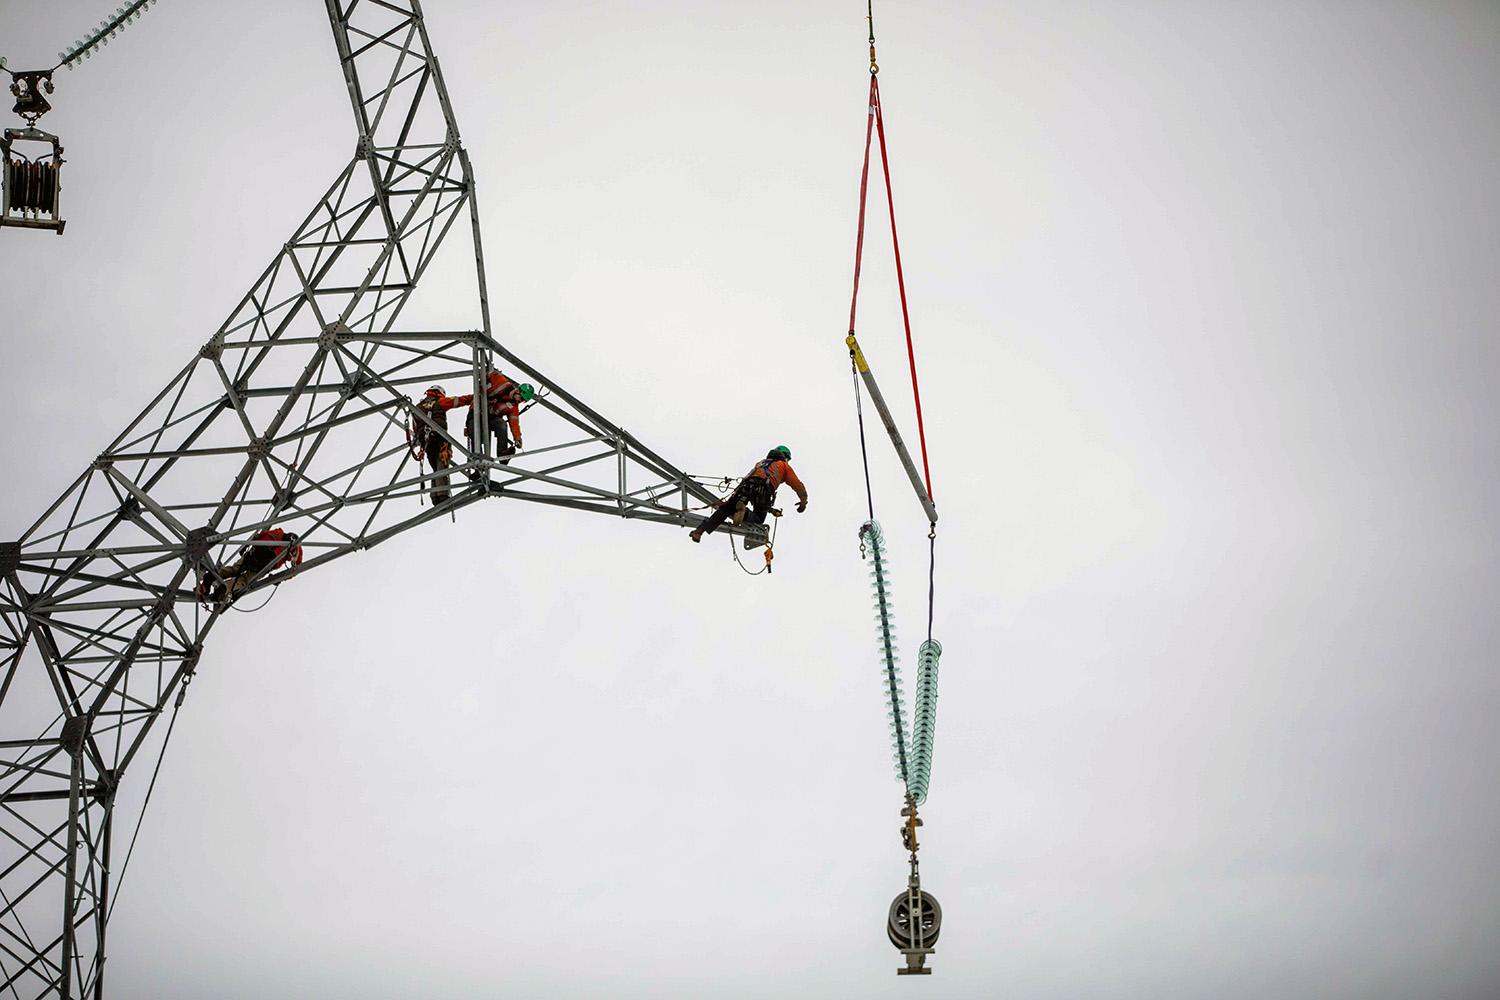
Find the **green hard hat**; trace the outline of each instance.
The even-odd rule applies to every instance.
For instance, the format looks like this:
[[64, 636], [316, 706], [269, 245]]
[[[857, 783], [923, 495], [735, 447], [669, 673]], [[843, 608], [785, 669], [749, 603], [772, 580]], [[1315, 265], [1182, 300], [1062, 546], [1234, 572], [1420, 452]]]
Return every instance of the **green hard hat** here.
[[772, 450], [780, 453], [783, 459], [789, 461], [791, 457], [791, 450], [785, 445], [778, 445]]
[[519, 395], [523, 401], [531, 401], [534, 397], [535, 393], [534, 388], [530, 383], [522, 383], [519, 387]]

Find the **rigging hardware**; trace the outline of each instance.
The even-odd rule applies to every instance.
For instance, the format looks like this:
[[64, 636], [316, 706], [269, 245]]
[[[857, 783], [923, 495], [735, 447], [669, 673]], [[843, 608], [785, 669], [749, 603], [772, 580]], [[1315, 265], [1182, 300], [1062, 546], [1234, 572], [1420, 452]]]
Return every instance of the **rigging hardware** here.
[[34, 126], [37, 121], [51, 109], [51, 104], [45, 97], [55, 92], [55, 87], [51, 79], [53, 70], [16, 71], [11, 73], [10, 90], [15, 99], [13, 112], [24, 119], [29, 126]]
[[[10, 90], [16, 101], [12, 110], [28, 124], [26, 129], [6, 129], [0, 144], [3, 192], [0, 196], [0, 226], [47, 230], [62, 235], [65, 225], [57, 210], [61, 187], [62, 148], [56, 136], [36, 128], [36, 123], [53, 107], [46, 97], [56, 92], [52, 74], [65, 65], [71, 70], [106, 44], [158, 0], [134, 0], [118, 7], [112, 15], [103, 19], [93, 31], [58, 53], [58, 63], [45, 70], [7, 71], [11, 77]], [[51, 146], [51, 155], [27, 156], [13, 149], [13, 143], [27, 141], [48, 142]], [[4, 70], [7, 61], [0, 57], [0, 70]]]
[[[935, 545], [938, 516], [933, 499], [922, 409], [891, 186], [887, 144], [880, 98], [873, 26], [873, 1], [868, 2], [870, 78], [849, 323], [846, 340], [853, 376], [858, 430], [869, 517], [859, 530], [861, 559], [868, 557], [884, 679], [884, 692], [895, 768], [905, 791], [903, 842], [909, 853], [908, 887], [892, 904], [887, 921], [890, 940], [906, 956], [907, 964], [898, 974], [931, 974], [925, 963], [937, 939], [942, 914], [935, 898], [922, 890], [917, 853], [917, 807], [926, 800], [930, 781], [936, 714], [938, 663], [943, 647], [932, 637], [935, 603]], [[904, 700], [890, 596], [890, 575], [886, 557], [885, 534], [876, 520], [862, 403], [861, 382], [869, 395], [928, 521], [929, 555], [927, 636], [919, 648], [915, 706], [909, 726], [904, 714]], [[864, 241], [872, 140], [878, 135], [879, 147], [922, 459], [920, 475], [856, 337], [856, 320]]]
[[[5, 129], [0, 135], [0, 167], [3, 171], [3, 191], [0, 195], [0, 226], [49, 230], [61, 235], [66, 223], [60, 216], [61, 169], [64, 162], [63, 149], [57, 136], [32, 126], [22, 129]], [[17, 148], [17, 143], [38, 143], [46, 147], [30, 157]]]

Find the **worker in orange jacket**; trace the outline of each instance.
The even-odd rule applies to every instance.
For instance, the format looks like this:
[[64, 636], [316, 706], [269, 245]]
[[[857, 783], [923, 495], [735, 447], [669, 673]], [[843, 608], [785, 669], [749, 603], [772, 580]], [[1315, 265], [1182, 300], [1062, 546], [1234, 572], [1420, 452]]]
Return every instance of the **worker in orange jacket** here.
[[[451, 466], [452, 450], [449, 439], [425, 421], [415, 420], [412, 426], [409, 442], [415, 445], [421, 454], [415, 455], [419, 460], [424, 454], [433, 471], [440, 474], [433, 478], [432, 497], [434, 505], [445, 503], [450, 498], [450, 480], [445, 471]], [[447, 411], [458, 406], [469, 406], [472, 402], [472, 394], [449, 398], [441, 385], [430, 386], [422, 399], [416, 403], [416, 408], [443, 431], [447, 430]]]
[[218, 578], [200, 584], [198, 593], [215, 603], [228, 603], [264, 575], [284, 567], [289, 568], [302, 564], [303, 552], [299, 536], [274, 526], [256, 534], [248, 544], [241, 548], [235, 560], [218, 568]]
[[792, 487], [799, 499], [796, 509], [799, 514], [807, 509], [808, 492], [789, 464], [791, 453], [787, 446], [780, 445], [770, 451], [737, 486], [734, 492], [690, 533], [691, 540], [697, 544], [705, 533], [711, 533], [727, 519], [734, 517], [737, 524], [743, 519], [756, 524], [763, 524], [773, 504], [777, 490], [784, 483]]
[[[491, 369], [488, 374], [485, 394], [488, 408], [488, 429], [497, 439], [495, 455], [505, 457], [512, 455], [523, 446], [519, 417], [521, 405], [534, 399], [534, 387], [528, 383], [517, 384], [495, 369]], [[472, 405], [464, 429], [473, 449], [480, 450], [480, 445], [476, 440], [474, 411]]]

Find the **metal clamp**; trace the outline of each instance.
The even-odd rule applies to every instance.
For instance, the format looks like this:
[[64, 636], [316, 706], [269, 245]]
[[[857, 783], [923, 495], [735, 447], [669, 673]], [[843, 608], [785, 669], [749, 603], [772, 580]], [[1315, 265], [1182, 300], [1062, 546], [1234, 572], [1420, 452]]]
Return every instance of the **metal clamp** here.
[[902, 826], [903, 843], [909, 853], [909, 872], [907, 889], [893, 900], [888, 913], [887, 935], [894, 946], [905, 956], [907, 964], [897, 970], [898, 975], [930, 975], [932, 970], [925, 965], [927, 956], [935, 953], [934, 947], [941, 929], [941, 908], [935, 897], [922, 890], [917, 852], [919, 847], [916, 831], [922, 824], [915, 801], [909, 797], [900, 814], [906, 819]]

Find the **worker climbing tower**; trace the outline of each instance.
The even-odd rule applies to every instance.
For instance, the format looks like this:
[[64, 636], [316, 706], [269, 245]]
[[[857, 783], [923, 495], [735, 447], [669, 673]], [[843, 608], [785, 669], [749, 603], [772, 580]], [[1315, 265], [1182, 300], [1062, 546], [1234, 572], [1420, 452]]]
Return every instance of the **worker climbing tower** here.
[[[349, 159], [220, 327], [189, 347], [187, 363], [28, 529], [0, 539], [0, 972], [0, 995], [97, 999], [104, 995], [107, 926], [150, 790], [178, 709], [205, 659], [205, 642], [226, 609], [310, 571], [487, 498], [521, 500], [622, 518], [688, 526], [715, 495], [493, 338], [474, 179], [418, 0], [324, 0], [354, 119]], [[411, 400], [434, 382], [482, 397], [491, 368], [539, 387], [527, 414], [526, 450], [496, 453], [483, 405], [474, 407], [477, 434], [438, 428]], [[254, 549], [272, 528], [297, 534], [307, 558], [299, 565], [241, 580], [233, 601], [206, 601], [237, 552]], [[471, 275], [470, 319], [436, 328], [423, 323], [418, 287], [432, 270]], [[434, 471], [410, 462], [407, 440], [412, 425], [443, 434], [453, 451], [451, 495], [433, 504]], [[144, 7], [142, 1], [122, 8], [64, 62], [72, 63]], [[734, 535], [764, 538], [763, 527], [730, 525]]]

